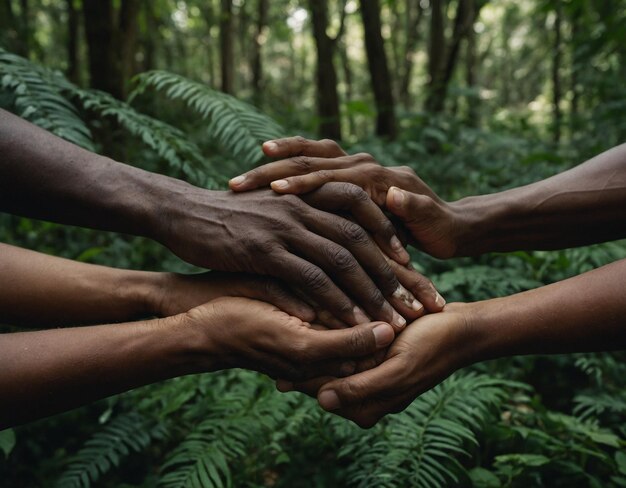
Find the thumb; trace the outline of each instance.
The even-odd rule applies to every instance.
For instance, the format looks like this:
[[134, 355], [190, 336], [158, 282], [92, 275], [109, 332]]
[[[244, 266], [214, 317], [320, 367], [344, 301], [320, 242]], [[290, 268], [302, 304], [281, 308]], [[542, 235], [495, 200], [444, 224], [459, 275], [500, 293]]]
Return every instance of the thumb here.
[[310, 329], [310, 333], [315, 343], [315, 347], [311, 350], [312, 360], [317, 361], [340, 358], [353, 358], [367, 356], [391, 344], [395, 337], [394, 328], [385, 322], [374, 322], [345, 329], [335, 330], [320, 330]]
[[392, 213], [401, 219], [405, 223], [410, 223], [418, 221], [422, 221], [431, 216], [434, 202], [431, 197], [424, 195], [408, 192], [397, 187], [393, 186], [388, 189], [386, 200], [386, 208]]

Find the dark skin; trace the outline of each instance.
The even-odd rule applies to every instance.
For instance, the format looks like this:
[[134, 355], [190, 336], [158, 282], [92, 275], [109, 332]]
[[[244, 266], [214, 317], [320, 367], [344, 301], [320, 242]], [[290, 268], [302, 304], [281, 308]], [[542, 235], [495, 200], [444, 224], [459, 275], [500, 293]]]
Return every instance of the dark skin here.
[[[266, 185], [281, 193], [306, 193], [329, 181], [347, 181], [360, 186], [380, 205], [400, 219], [418, 247], [436, 257], [445, 258], [519, 249], [559, 249], [626, 237], [626, 145], [618, 146], [570, 170], [537, 183], [489, 195], [470, 197], [454, 202], [443, 202], [410, 168], [384, 168], [367, 154], [349, 156], [332, 141], [311, 141], [297, 137], [265, 143], [264, 152], [280, 161], [265, 165], [231, 181], [231, 188], [240, 191]], [[363, 427], [371, 427], [385, 415], [403, 410], [419, 395], [436, 385], [458, 369], [479, 361], [512, 355], [602, 351], [626, 348], [626, 294], [626, 259], [571, 279], [508, 297], [473, 303], [454, 303], [445, 306], [442, 313], [427, 315], [413, 322], [394, 341], [380, 366], [345, 378], [322, 377], [306, 382], [279, 381], [277, 385], [281, 391], [299, 390], [316, 397], [322, 407], [349, 419]]]
[[626, 144], [615, 147], [572, 169], [536, 183], [489, 195], [472, 196], [453, 202], [442, 201], [409, 167], [382, 167], [368, 154], [347, 155], [333, 140], [314, 141], [296, 137], [264, 143], [266, 155], [279, 160], [262, 166], [230, 181], [230, 187], [237, 192], [270, 185], [278, 193], [304, 194], [330, 181], [349, 182], [361, 187], [378, 204], [401, 219], [416, 246], [435, 257], [442, 258], [477, 255], [488, 252], [541, 249], [549, 250], [597, 243], [626, 237], [626, 221], [623, 216], [626, 205]]
[[[149, 237], [165, 245], [183, 259], [198, 266], [231, 272], [238, 271], [276, 277], [305, 292], [311, 299], [341, 322], [350, 325], [365, 322], [372, 318], [386, 321], [401, 329], [407, 322], [393, 307], [412, 319], [423, 313], [402, 305], [394, 295], [400, 283], [379, 249], [402, 264], [408, 263], [408, 256], [395, 235], [395, 228], [360, 188], [348, 183], [338, 183], [311, 193], [305, 199], [264, 190], [241, 195], [226, 191], [209, 191], [172, 178], [144, 171], [83, 150], [5, 111], [0, 110], [0, 210], [18, 215], [62, 223]], [[414, 297], [429, 308], [436, 295], [423, 277], [423, 284], [418, 290], [427, 290], [427, 295]], [[360, 226], [331, 212], [348, 212], [362, 217]], [[441, 306], [432, 306], [433, 311], [440, 310]]]
[[[279, 283], [269, 278], [220, 273], [189, 276], [122, 270], [75, 262], [0, 244], [0, 321], [18, 323], [33, 327], [115, 322], [122, 323], [5, 334], [0, 335], [0, 429], [76, 407], [95, 400], [136, 387], [180, 375], [244, 367], [276, 377], [284, 377], [299, 381], [314, 376], [351, 374], [356, 368], [376, 365], [374, 354], [389, 345], [394, 337], [394, 329], [388, 324], [377, 322], [339, 330], [326, 330], [309, 325], [315, 314], [308, 305], [292, 295]], [[132, 322], [125, 321], [150, 315], [165, 317]], [[278, 306], [256, 300], [272, 302]]]

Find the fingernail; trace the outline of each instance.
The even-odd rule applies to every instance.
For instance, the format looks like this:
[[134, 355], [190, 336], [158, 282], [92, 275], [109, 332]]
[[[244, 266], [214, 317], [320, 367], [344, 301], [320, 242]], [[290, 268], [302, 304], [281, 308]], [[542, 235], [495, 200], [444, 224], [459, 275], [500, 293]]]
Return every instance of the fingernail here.
[[377, 347], [384, 347], [390, 344], [395, 339], [395, 334], [392, 328], [387, 324], [383, 323], [374, 327], [373, 331]]
[[269, 141], [263, 144], [264, 147], [271, 152], [273, 152], [277, 150], [278, 149], [278, 145], [275, 142]]
[[389, 190], [392, 191], [392, 197], [394, 204], [394, 205], [399, 207], [403, 204], [405, 197], [404, 192], [396, 187], [393, 187]]
[[271, 182], [271, 187], [275, 189], [285, 189], [289, 186], [289, 182], [288, 181], [283, 179], [284, 180], [278, 180]]
[[349, 362], [344, 362], [340, 367], [340, 374], [343, 376], [348, 376], [352, 374], [353, 374], [356, 369], [356, 363], [353, 361], [347, 361]]
[[337, 409], [341, 407], [339, 398], [334, 390], [326, 390], [321, 392], [318, 397], [318, 401], [320, 405], [324, 410], [328, 411], [332, 411]]
[[411, 308], [415, 311], [417, 312], [421, 311], [424, 307], [418, 300], [413, 300], [411, 304]]
[[404, 328], [406, 325], [406, 321], [398, 312], [394, 310], [393, 315], [392, 321], [392, 325], [394, 325], [399, 328]]
[[403, 248], [401, 241], [397, 238], [399, 237], [393, 235], [390, 241], [390, 244], [393, 250], [397, 252], [404, 250], [404, 246]]
[[445, 299], [437, 292], [435, 301], [438, 307], [444, 307], [446, 303]]
[[231, 179], [229, 183], [232, 185], [237, 186], [241, 184], [246, 178], [245, 174]]
[[285, 380], [280, 380], [280, 379], [276, 381], [276, 388], [281, 392], [288, 392], [293, 391], [294, 387], [293, 383]]
[[353, 315], [355, 320], [357, 324], [360, 324], [370, 322], [370, 318], [358, 307], [356, 305], [353, 309]]

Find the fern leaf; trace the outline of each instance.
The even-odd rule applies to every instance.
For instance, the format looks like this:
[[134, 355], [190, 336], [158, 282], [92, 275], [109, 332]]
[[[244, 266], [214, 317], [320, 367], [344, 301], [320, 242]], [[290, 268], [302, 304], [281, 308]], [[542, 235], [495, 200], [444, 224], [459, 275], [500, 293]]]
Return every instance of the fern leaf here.
[[271, 118], [259, 112], [256, 108], [229, 95], [216, 91], [201, 83], [195, 82], [179, 75], [163, 71], [150, 71], [137, 76], [138, 85], [130, 98], [144, 92], [149, 86], [165, 94], [169, 99], [181, 101], [208, 122], [208, 134], [236, 159], [241, 159], [249, 163], [257, 163], [262, 157], [260, 143], [266, 140], [281, 137], [285, 131]]

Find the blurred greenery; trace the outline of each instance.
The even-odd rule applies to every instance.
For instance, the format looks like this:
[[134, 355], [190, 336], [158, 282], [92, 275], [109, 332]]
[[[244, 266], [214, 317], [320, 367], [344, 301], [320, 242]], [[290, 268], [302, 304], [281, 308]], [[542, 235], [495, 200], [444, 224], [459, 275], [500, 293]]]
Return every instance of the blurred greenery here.
[[[134, 390], [80, 409], [0, 433], [0, 486], [53, 486], [311, 486], [626, 487], [626, 354], [618, 353], [500, 359], [468, 367], [417, 400], [404, 412], [387, 418], [367, 432], [321, 411], [312, 400], [298, 395], [278, 395], [268, 379], [246, 371], [184, 377]], [[263, 161], [257, 145], [261, 140], [286, 134], [315, 135], [321, 118], [316, 114], [315, 47], [307, 1], [102, 0], [116, 15], [135, 4], [135, 37], [117, 39], [117, 53], [130, 52], [128, 67], [120, 69], [123, 88], [109, 92], [93, 77], [86, 37], [95, 26], [82, 13], [92, 0], [7, 1], [0, 12], [0, 105], [77, 144], [146, 169], [175, 176], [208, 188], [225, 187], [226, 179]], [[492, 192], [529, 183], [566, 169], [626, 139], [626, 6], [623, 0], [504, 0], [474, 3], [480, 8], [454, 66], [441, 110], [424, 110], [429, 91], [428, 47], [433, 36], [432, 11], [442, 4], [448, 42], [460, 0], [380, 1], [382, 31], [392, 76], [398, 131], [395, 138], [374, 137], [377, 109], [371, 89], [358, 2], [329, 0], [328, 36], [337, 35], [345, 11], [344, 28], [335, 52], [343, 143], [350, 152], [369, 152], [385, 165], [409, 165], [445, 199]], [[430, 277], [449, 301], [471, 301], [506, 295], [557, 281], [626, 257], [626, 241], [558, 251], [522, 252], [440, 261], [414, 251], [414, 266]], [[143, 238], [63, 226], [0, 214], [0, 241], [82, 261], [135, 269], [193, 271], [163, 247]], [[231, 39], [233, 82], [229, 95], [221, 93], [220, 26], [227, 5], [232, 10]], [[258, 47], [263, 66], [260, 81], [255, 82], [254, 53]], [[408, 88], [402, 97], [402, 74], [407, 72], [407, 59], [411, 64]], [[77, 26], [72, 51], [72, 15]]]

